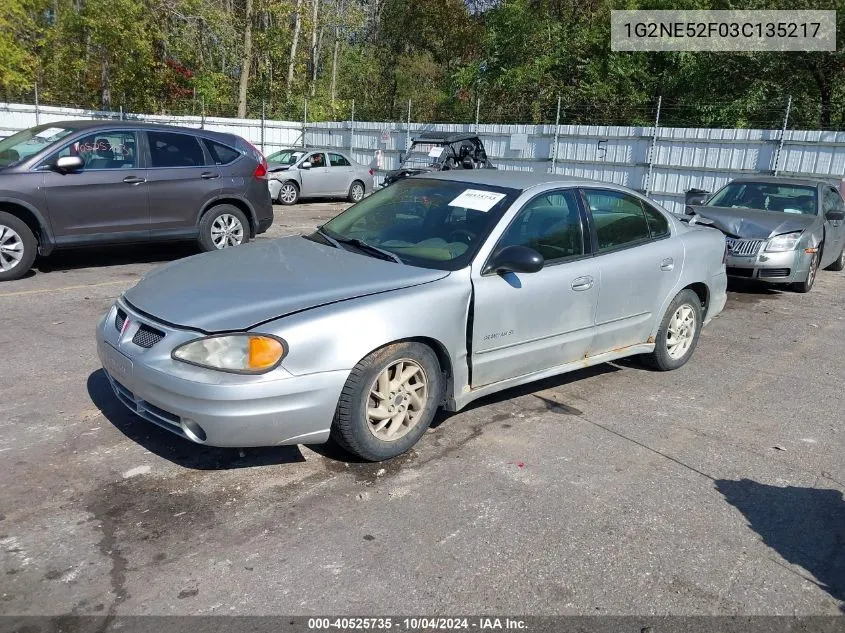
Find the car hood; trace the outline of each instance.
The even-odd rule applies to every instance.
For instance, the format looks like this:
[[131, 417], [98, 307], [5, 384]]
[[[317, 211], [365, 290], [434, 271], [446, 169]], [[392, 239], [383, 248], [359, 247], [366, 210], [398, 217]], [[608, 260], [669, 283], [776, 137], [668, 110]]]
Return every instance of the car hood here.
[[191, 257], [168, 264], [151, 272], [124, 294], [125, 300], [141, 311], [170, 324], [212, 332], [243, 330], [284, 315], [335, 302], [430, 282], [447, 276], [449, 272], [400, 264], [316, 243], [301, 236], [290, 236], [276, 240], [246, 245]]
[[714, 226], [730, 236], [751, 239], [767, 239], [776, 235], [797, 231], [803, 231], [813, 225], [818, 216], [782, 213], [742, 208], [695, 206], [693, 208], [696, 215], [711, 220]]

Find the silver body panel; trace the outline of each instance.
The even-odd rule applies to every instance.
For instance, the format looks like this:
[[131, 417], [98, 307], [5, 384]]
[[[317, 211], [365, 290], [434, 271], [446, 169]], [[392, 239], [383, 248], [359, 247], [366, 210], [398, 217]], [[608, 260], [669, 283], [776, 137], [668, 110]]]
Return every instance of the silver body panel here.
[[[334, 149], [307, 149], [305, 154], [294, 165], [275, 172], [273, 164], [269, 165], [268, 182], [271, 199], [277, 200], [284, 182], [290, 180], [295, 182], [299, 188], [300, 198], [317, 197], [346, 197], [349, 193], [352, 183], [359, 180], [364, 185], [365, 195], [371, 193], [374, 187], [374, 175], [370, 173], [370, 168], [355, 161], [346, 151]], [[315, 154], [322, 156], [324, 166], [313, 166], [308, 169], [301, 168], [303, 163], [312, 159]], [[332, 166], [328, 154], [338, 154], [349, 162], [349, 166]]]
[[[242, 446], [326, 441], [338, 398], [351, 369], [368, 354], [390, 343], [410, 339], [427, 343], [439, 354], [447, 387], [443, 405], [456, 411], [481, 396], [538, 379], [630, 355], [650, 352], [665, 310], [680, 290], [691, 286], [707, 289], [706, 323], [722, 310], [727, 300], [723, 234], [709, 227], [688, 227], [666, 212], [671, 235], [619, 250], [547, 266], [533, 274], [481, 274], [484, 264], [511, 220], [530, 199], [545, 191], [592, 186], [635, 194], [621, 187], [550, 176], [509, 174], [480, 170], [473, 172], [439, 174], [430, 178], [519, 187], [522, 191], [481, 246], [469, 266], [452, 272], [402, 265], [324, 246], [297, 236], [267, 246], [236, 249], [240, 257], [224, 260], [227, 250], [168, 265], [131, 288], [97, 327], [99, 356], [122, 402], [146, 419], [192, 440], [176, 422], [161, 422], [160, 413], [194, 420], [207, 432], [207, 445]], [[258, 331], [282, 338], [290, 349], [278, 368], [260, 376], [245, 376], [204, 369], [171, 359], [172, 349], [209, 331]], [[243, 282], [234, 298], [204, 282], [202, 271], [216, 267]], [[147, 321], [166, 335], [148, 350], [132, 343], [134, 323]], [[116, 309], [124, 310], [132, 324], [121, 334], [115, 323]], [[256, 271], [253, 253], [269, 271], [254, 282], [250, 276]]]

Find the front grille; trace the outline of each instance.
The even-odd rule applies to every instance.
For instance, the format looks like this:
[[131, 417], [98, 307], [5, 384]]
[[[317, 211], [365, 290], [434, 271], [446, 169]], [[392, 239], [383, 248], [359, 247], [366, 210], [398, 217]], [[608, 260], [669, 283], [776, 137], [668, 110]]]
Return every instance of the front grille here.
[[760, 269], [757, 277], [764, 278], [782, 278], [789, 277], [791, 270], [788, 268], [772, 268], [768, 269]]
[[726, 271], [728, 276], [741, 277], [751, 278], [755, 269], [751, 268], [727, 267]]
[[115, 319], [114, 325], [118, 332], [122, 332], [123, 327], [127, 318], [126, 312], [121, 309], [118, 309], [116, 314]]
[[148, 349], [152, 347], [159, 342], [165, 337], [165, 333], [157, 329], [151, 327], [142, 323], [132, 339], [133, 343], [141, 347]]
[[734, 256], [740, 256], [744, 257], [749, 256], [755, 256], [759, 251], [765, 240], [751, 239], [743, 239], [731, 238], [727, 237], [726, 242], [730, 254]]

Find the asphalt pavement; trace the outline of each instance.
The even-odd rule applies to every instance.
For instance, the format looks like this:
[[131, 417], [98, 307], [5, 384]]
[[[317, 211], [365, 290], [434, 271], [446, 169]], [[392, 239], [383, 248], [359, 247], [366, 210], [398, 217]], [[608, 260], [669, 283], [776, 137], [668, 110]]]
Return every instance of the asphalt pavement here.
[[[693, 360], [675, 373], [651, 372], [634, 359], [603, 365], [486, 398], [457, 414], [442, 414], [411, 453], [385, 464], [354, 463], [346, 456], [320, 446], [230, 450], [194, 446], [131, 415], [112, 396], [95, 354], [94, 326], [120, 293], [155, 265], [197, 252], [191, 245], [102, 249], [55, 255], [24, 280], [0, 284], [0, 409], [0, 614], [470, 614], [798, 614], [840, 614], [845, 604], [845, 435], [842, 427], [845, 326], [845, 274], [823, 271], [810, 295], [732, 283], [726, 311], [704, 330]], [[276, 207], [276, 224], [263, 239], [308, 230], [346, 206], [338, 202]]]

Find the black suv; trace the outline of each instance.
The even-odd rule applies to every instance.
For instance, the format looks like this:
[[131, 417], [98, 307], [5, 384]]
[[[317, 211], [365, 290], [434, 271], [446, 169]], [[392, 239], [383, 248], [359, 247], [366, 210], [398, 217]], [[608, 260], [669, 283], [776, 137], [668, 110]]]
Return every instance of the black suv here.
[[488, 158], [482, 141], [476, 134], [428, 131], [415, 137], [407, 154], [400, 155], [400, 168], [386, 173], [382, 186], [386, 186], [401, 178], [422, 173], [455, 169], [496, 169]]
[[27, 273], [38, 254], [47, 255], [56, 249], [112, 243], [197, 239], [202, 250], [214, 250], [242, 244], [269, 228], [274, 217], [266, 180], [267, 164], [261, 153], [247, 141], [234, 135], [194, 129], [124, 121], [70, 121], [40, 125], [20, 132], [0, 141], [0, 281], [16, 279]]

